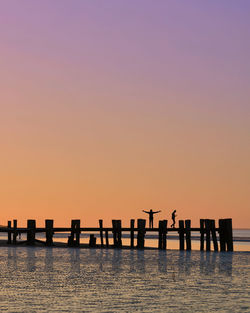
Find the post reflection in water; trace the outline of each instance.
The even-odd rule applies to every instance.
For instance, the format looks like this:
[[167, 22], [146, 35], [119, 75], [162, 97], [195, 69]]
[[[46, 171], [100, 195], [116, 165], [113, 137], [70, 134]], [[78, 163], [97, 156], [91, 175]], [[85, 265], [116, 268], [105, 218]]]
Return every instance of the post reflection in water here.
[[12, 268], [13, 266], [14, 270], [17, 270], [17, 252], [15, 246], [14, 248], [10, 247], [12, 248], [8, 248], [7, 266], [8, 268]]
[[216, 271], [216, 264], [217, 264], [216, 262], [218, 254], [218, 252], [213, 252], [210, 254], [209, 263], [211, 270], [211, 272], [215, 273]]
[[184, 264], [185, 274], [189, 276], [191, 272], [192, 260], [191, 260], [192, 258], [192, 254], [191, 256], [192, 252], [190, 251], [186, 251], [185, 254], [184, 260]]
[[[145, 273], [148, 267], [153, 267], [154, 271], [165, 274], [173, 273], [176, 279], [176, 274], [181, 275], [190, 276], [193, 272], [198, 270], [201, 275], [208, 275], [220, 273], [225, 276], [232, 276], [233, 268], [233, 253], [223, 252], [213, 252], [183, 251], [159, 250], [154, 252], [145, 250], [99, 249], [86, 249], [82, 250], [77, 248], [71, 248], [66, 250], [60, 250], [62, 255], [68, 255], [69, 259], [68, 266], [70, 271], [80, 273], [82, 267], [90, 266], [97, 267], [99, 272], [105, 272], [111, 265], [112, 271], [117, 272], [125, 271], [132, 272]], [[60, 268], [60, 258], [55, 257], [55, 248], [12, 247], [8, 247], [7, 252], [6, 264], [8, 269], [18, 270], [19, 268], [28, 272], [33, 272], [43, 267], [46, 272], [52, 272]]]
[[113, 249], [112, 254], [113, 252], [112, 263], [112, 270], [115, 272], [120, 272], [122, 268], [122, 250], [118, 249]]
[[[175, 281], [188, 279], [198, 271], [201, 276], [212, 276], [221, 275], [224, 277], [231, 277], [233, 274], [233, 253], [214, 252], [184, 251], [159, 250], [151, 251], [147, 250], [97, 249], [84, 249], [72, 248], [64, 250], [55, 250], [55, 248], [13, 247], [7, 249], [6, 267], [8, 271], [40, 272], [42, 271], [49, 273], [53, 276], [56, 271], [61, 270], [61, 263], [63, 257], [64, 261], [63, 267], [72, 273], [83, 273], [91, 269], [105, 275], [105, 272], [110, 270], [115, 273], [123, 272], [124, 273], [145, 273], [155, 275], [160, 274], [164, 277]], [[65, 263], [65, 258], [68, 254], [68, 264]], [[57, 256], [62, 255], [62, 258]]]
[[164, 251], [159, 250], [158, 253], [158, 271], [163, 273], [167, 273], [167, 260], [168, 258], [167, 251], [163, 250]]
[[137, 250], [137, 263], [136, 261], [137, 269], [136, 267], [137, 272], [144, 273], [145, 273], [145, 251], [143, 250]]
[[210, 260], [211, 252], [201, 252], [200, 255], [200, 273], [203, 275], [209, 275], [211, 272], [211, 267]]
[[104, 253], [102, 249], [100, 250], [99, 263], [99, 271], [102, 272], [103, 272], [103, 268], [104, 258]]
[[32, 247], [27, 247], [25, 248], [27, 256], [26, 257], [26, 267], [28, 272], [34, 272], [36, 269], [36, 258], [35, 251], [36, 249]]
[[220, 252], [219, 257], [218, 268], [219, 266], [219, 273], [228, 276], [232, 276], [232, 271], [233, 253], [231, 252]]
[[184, 273], [185, 273], [185, 268], [186, 270], [185, 265], [185, 251], [179, 251], [178, 256], [177, 262], [178, 266], [178, 272], [180, 275]]
[[47, 247], [45, 253], [45, 267], [44, 267], [46, 272], [53, 272], [54, 268], [53, 263], [54, 265], [53, 249], [54, 248], [51, 248]]
[[135, 252], [134, 250], [130, 250], [129, 253], [129, 270], [131, 273], [135, 272]]
[[80, 273], [80, 250], [77, 248], [70, 248], [69, 251], [70, 261], [71, 271], [73, 272]]

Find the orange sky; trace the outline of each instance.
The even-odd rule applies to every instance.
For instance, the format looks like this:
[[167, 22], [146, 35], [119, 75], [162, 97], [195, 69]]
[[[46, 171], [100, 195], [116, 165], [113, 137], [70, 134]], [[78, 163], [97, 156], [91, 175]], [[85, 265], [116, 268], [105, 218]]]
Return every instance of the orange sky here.
[[198, 225], [200, 218], [223, 218], [232, 217], [234, 227], [250, 227], [250, 199], [249, 195], [250, 151], [249, 60], [250, 44], [249, 23], [243, 4], [237, 7], [227, 6], [226, 2], [203, 4], [193, 1], [188, 7], [172, 1], [160, 2], [156, 6], [150, 1], [142, 8], [136, 0], [134, 5], [123, 2], [111, 1], [109, 7], [77, 1], [72, 2], [27, 1], [21, 4], [14, 0], [14, 4], [0, 4], [0, 17], [6, 27], [0, 29], [1, 68], [0, 83], [0, 140], [1, 144], [0, 163], [0, 224], [6, 224], [7, 220], [16, 218], [23, 225], [28, 218], [35, 218], [41, 226], [46, 218], [53, 218], [57, 226], [68, 226], [72, 218], [80, 218], [84, 226], [95, 226], [100, 218], [104, 219], [104, 225], [111, 225], [111, 219], [122, 219], [127, 226], [130, 218], [148, 218], [140, 210], [152, 208], [163, 211], [155, 218], [169, 219], [173, 208], [177, 209], [178, 218], [191, 218], [193, 225]]

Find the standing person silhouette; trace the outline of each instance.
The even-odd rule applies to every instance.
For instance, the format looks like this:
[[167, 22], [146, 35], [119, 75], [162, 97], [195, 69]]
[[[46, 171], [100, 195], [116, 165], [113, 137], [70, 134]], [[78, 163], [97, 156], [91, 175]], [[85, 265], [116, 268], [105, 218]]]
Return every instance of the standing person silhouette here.
[[151, 208], [150, 211], [141, 210], [144, 211], [142, 212], [149, 214], [149, 227], [152, 228], [153, 228], [153, 215], [162, 211], [153, 211]]
[[175, 223], [176, 223], [175, 219], [177, 215], [176, 216], [176, 211], [175, 209], [172, 213], [172, 217], [173, 223], [171, 226], [171, 228], [174, 228], [175, 227]]

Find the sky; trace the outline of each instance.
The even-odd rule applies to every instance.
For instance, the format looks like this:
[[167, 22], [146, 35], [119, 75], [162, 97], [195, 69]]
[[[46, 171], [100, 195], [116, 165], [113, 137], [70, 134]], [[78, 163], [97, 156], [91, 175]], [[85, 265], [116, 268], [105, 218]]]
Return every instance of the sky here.
[[97, 226], [99, 218], [104, 220], [104, 226], [110, 226], [112, 219], [122, 219], [123, 225], [129, 225], [129, 219], [148, 218], [142, 209], [162, 210], [155, 219], [170, 219], [172, 210], [177, 209], [177, 219], [191, 219], [193, 227], [199, 225], [199, 218], [233, 218], [233, 227], [250, 228], [250, 61], [250, 2], [246, 0], [189, 0], [130, 0], [87, 1], [47, 0], [2, 0], [0, 4], [0, 174], [0, 224], [5, 225], [9, 219], [18, 219], [18, 225], [26, 225], [26, 220], [34, 218], [39, 225], [44, 225], [44, 219], [53, 217], [56, 226], [68, 226], [71, 219], [80, 218], [82, 226]]

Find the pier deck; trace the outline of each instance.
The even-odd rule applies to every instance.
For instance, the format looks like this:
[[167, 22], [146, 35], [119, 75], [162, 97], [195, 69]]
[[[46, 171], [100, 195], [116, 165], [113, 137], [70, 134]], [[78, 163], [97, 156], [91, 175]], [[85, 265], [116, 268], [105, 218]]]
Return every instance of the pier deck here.
[[[45, 220], [45, 227], [36, 227], [36, 220], [27, 220], [27, 227], [17, 227], [17, 220], [9, 221], [7, 227], [0, 227], [0, 232], [9, 234], [7, 241], [0, 240], [0, 245], [41, 245], [62, 247], [97, 248], [113, 248], [136, 249], [151, 249], [145, 246], [145, 234], [158, 233], [158, 249], [167, 250], [168, 233], [177, 234], [179, 241], [179, 250], [192, 250], [192, 232], [200, 232], [200, 251], [211, 251], [211, 242], [215, 251], [233, 251], [232, 218], [218, 220], [218, 227], [216, 227], [215, 220], [205, 219], [200, 219], [200, 227], [191, 227], [191, 220], [179, 220], [179, 227], [175, 228], [168, 228], [168, 220], [160, 220], [158, 228], [146, 228], [146, 219], [137, 219], [137, 225], [135, 228], [135, 220], [131, 219], [130, 227], [122, 227], [122, 220], [112, 220], [112, 227], [103, 227], [103, 221], [99, 219], [99, 227], [81, 227], [80, 220], [71, 220], [71, 227], [54, 227], [54, 220]], [[63, 233], [69, 233], [67, 243], [54, 242], [53, 237], [55, 233]], [[130, 245], [125, 247], [122, 243], [122, 235], [125, 231], [130, 233]], [[80, 243], [80, 233], [89, 233], [89, 244], [84, 244]], [[20, 234], [27, 234], [27, 240], [16, 240]], [[45, 233], [45, 240], [38, 240], [35, 235]], [[100, 244], [96, 244], [96, 238], [94, 233], [99, 232]], [[112, 244], [110, 241], [110, 234], [112, 234]]]

